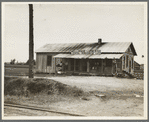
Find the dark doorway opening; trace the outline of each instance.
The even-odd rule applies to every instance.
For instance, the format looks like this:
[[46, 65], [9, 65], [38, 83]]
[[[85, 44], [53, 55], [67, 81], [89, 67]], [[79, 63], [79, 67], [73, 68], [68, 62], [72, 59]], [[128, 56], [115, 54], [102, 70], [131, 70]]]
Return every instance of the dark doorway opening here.
[[88, 60], [84, 59], [82, 61], [82, 70], [83, 72], [87, 72], [87, 61]]
[[76, 63], [75, 67], [76, 71], [79, 71], [80, 67], [80, 59], [76, 59]]
[[71, 67], [70, 70], [73, 71], [74, 71], [74, 59], [70, 59], [69, 58]]
[[129, 61], [129, 73], [131, 73], [131, 61]]

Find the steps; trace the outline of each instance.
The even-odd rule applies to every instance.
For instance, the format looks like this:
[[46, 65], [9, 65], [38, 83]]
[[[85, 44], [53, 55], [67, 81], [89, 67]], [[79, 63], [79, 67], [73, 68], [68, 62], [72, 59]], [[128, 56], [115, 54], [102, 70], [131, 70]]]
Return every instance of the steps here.
[[142, 80], [144, 79], [144, 72], [140, 70], [141, 71], [135, 71], [133, 72], [135, 73], [131, 74], [125, 71], [122, 72], [130, 78], [136, 78]]
[[123, 70], [123, 76], [124, 74], [127, 78], [127, 76], [130, 78], [135, 78], [135, 76], [131, 74], [126, 71]]

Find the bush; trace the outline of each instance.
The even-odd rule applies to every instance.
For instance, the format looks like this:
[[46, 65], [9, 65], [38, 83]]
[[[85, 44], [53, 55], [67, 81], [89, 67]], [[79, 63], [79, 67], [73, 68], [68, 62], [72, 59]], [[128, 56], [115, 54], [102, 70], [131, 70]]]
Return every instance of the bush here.
[[24, 86], [25, 80], [20, 78], [15, 79], [15, 78], [11, 79], [8, 79], [4, 84], [4, 94], [15, 95], [23, 95], [25, 91], [24, 90]]
[[83, 90], [79, 89], [76, 87], [72, 87], [50, 79], [36, 79], [20, 78], [5, 78], [4, 90], [4, 94], [7, 95], [17, 95], [28, 96], [30, 94], [35, 94], [33, 95], [41, 93], [51, 95], [51, 94], [55, 94], [68, 95], [76, 97], [81, 96], [84, 94]]
[[27, 84], [27, 90], [31, 93], [36, 94], [34, 93], [39, 93], [44, 90], [46, 89], [46, 85], [41, 83], [33, 82], [31, 82]]
[[83, 90], [79, 89], [75, 86], [72, 88], [72, 90], [74, 97], [82, 96], [83, 94]]

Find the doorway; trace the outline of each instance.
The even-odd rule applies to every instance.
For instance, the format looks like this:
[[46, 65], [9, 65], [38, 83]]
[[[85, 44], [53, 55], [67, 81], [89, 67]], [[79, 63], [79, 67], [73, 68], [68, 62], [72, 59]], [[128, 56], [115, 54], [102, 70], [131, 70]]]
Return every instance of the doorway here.
[[87, 60], [86, 59], [82, 59], [82, 64], [81, 62], [82, 68], [83, 73], [84, 72], [87, 72]]
[[129, 73], [131, 73], [131, 61], [129, 61]]
[[75, 70], [78, 71], [80, 70], [80, 62], [81, 60], [80, 59], [76, 59]]

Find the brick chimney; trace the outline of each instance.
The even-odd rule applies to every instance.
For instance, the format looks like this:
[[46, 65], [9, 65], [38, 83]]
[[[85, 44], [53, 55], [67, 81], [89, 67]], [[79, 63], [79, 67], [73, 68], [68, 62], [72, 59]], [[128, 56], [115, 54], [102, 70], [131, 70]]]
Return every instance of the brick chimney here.
[[100, 37], [98, 40], [98, 44], [102, 44], [102, 39]]

